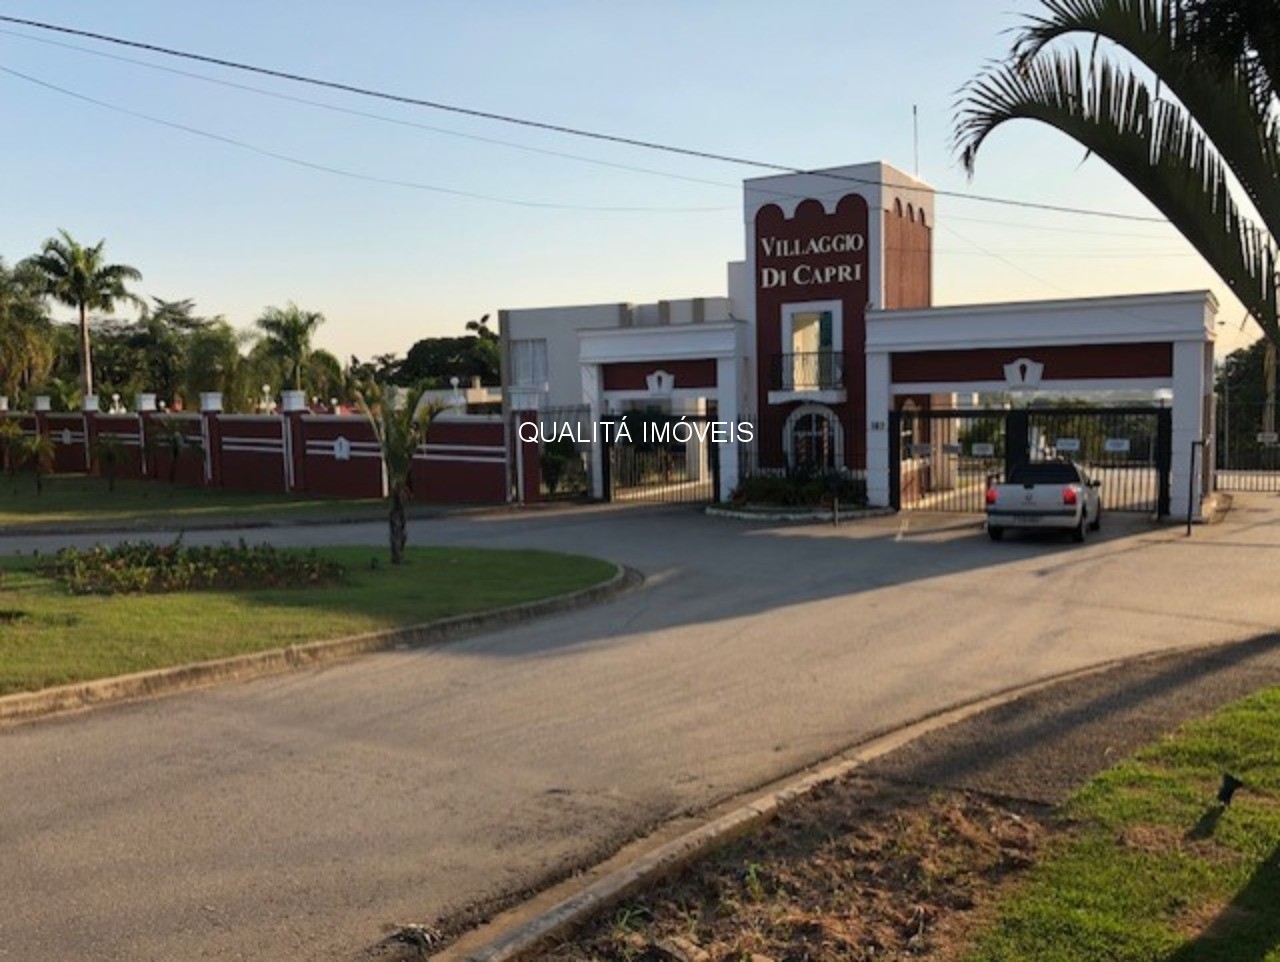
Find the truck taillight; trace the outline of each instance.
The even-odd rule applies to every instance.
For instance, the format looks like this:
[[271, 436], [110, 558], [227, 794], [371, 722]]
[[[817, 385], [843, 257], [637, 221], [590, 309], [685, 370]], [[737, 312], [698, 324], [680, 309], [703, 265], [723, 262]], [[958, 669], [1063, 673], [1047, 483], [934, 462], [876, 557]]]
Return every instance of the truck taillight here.
[[986, 489], [985, 498], [986, 505], [992, 505], [996, 503], [997, 498], [997, 494], [994, 487], [990, 487]]
[[1076, 505], [1078, 502], [1078, 497], [1076, 489], [1073, 487], [1068, 486], [1063, 489], [1063, 503], [1066, 505]]

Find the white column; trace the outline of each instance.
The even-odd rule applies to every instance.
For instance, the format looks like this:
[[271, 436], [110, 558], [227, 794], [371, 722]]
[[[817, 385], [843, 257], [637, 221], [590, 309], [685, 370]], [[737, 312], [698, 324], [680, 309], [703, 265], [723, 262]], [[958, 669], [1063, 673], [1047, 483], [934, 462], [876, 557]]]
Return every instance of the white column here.
[[[685, 460], [687, 477], [691, 480], [700, 481], [706, 478], [709, 470], [708, 442], [701, 441], [696, 431], [691, 439], [686, 443]], [[702, 398], [672, 398], [672, 414], [677, 417], [684, 415], [691, 416], [695, 425], [706, 415], [706, 401]]]
[[[717, 420], [736, 426], [741, 414], [739, 402], [738, 357], [730, 356], [717, 359]], [[739, 447], [735, 430], [726, 443], [719, 444], [720, 486], [718, 496], [720, 501], [728, 501], [739, 481]]]
[[[598, 431], [600, 422], [604, 413], [602, 405], [601, 376], [599, 364], [580, 364], [583, 403], [588, 407], [591, 425], [594, 431]], [[603, 459], [605, 446], [602, 440], [597, 439], [591, 443], [589, 457], [591, 469], [591, 497], [602, 500], [605, 496], [603, 481]]]
[[1203, 492], [1202, 482], [1202, 450], [1197, 446], [1195, 482], [1190, 478], [1192, 443], [1205, 440], [1211, 433], [1203, 422], [1205, 386], [1204, 381], [1204, 342], [1192, 342], [1176, 342], [1174, 346], [1172, 419], [1171, 510], [1173, 517], [1186, 517], [1188, 510], [1188, 490], [1190, 485], [1193, 489], [1190, 505], [1192, 517], [1201, 517]]
[[892, 403], [890, 357], [887, 353], [867, 353], [866, 358], [867, 451], [867, 490], [868, 502], [871, 506], [886, 507], [890, 505], [890, 454], [889, 417]]

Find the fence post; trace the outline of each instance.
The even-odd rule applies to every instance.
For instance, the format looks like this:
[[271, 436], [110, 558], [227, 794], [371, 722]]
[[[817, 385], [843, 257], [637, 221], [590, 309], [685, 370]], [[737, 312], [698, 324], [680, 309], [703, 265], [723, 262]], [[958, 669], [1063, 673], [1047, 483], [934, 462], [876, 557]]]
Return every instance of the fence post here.
[[1186, 530], [1186, 536], [1190, 537], [1192, 533], [1193, 518], [1195, 505], [1195, 500], [1194, 496], [1196, 475], [1196, 448], [1200, 447], [1203, 451], [1206, 441], [1202, 440], [1196, 440], [1191, 442], [1190, 453], [1190, 460], [1188, 482], [1188, 500]]

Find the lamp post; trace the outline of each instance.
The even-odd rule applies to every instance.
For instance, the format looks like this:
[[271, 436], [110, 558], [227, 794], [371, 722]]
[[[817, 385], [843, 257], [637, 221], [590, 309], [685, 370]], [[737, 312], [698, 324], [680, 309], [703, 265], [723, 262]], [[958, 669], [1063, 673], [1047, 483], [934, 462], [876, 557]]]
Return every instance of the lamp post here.
[[269, 413], [271, 405], [271, 389], [269, 383], [264, 383], [261, 387], [261, 395], [260, 408], [263, 413]]

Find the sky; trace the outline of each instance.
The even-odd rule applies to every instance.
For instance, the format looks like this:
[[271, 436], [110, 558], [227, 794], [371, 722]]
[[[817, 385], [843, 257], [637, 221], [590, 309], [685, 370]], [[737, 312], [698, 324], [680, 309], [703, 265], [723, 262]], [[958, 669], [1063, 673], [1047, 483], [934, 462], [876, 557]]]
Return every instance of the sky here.
[[[741, 181], [769, 172], [729, 163], [668, 155], [335, 92], [0, 23], [0, 190], [0, 256], [12, 264], [62, 228], [86, 244], [105, 238], [107, 258], [142, 270], [138, 293], [170, 300], [194, 298], [197, 310], [248, 328], [265, 307], [292, 301], [326, 316], [316, 342], [343, 358], [404, 351], [421, 337], [461, 334], [467, 321], [508, 308], [724, 295], [726, 262], [743, 257]], [[1152, 217], [1159, 213], [1120, 177], [1065, 136], [1029, 121], [1006, 124], [984, 146], [972, 181], [961, 169], [950, 141], [957, 90], [989, 60], [1006, 53], [1009, 35], [1036, 0], [646, 0], [642, 2], [479, 0], [224, 0], [202, 4], [164, 0], [0, 0], [0, 12], [470, 108], [805, 169], [884, 160], [944, 189]], [[1257, 338], [1241, 307], [1173, 227], [937, 199], [934, 303], [948, 304], [1209, 288], [1220, 299], [1219, 356]], [[920, 118], [916, 168], [912, 106]]]

